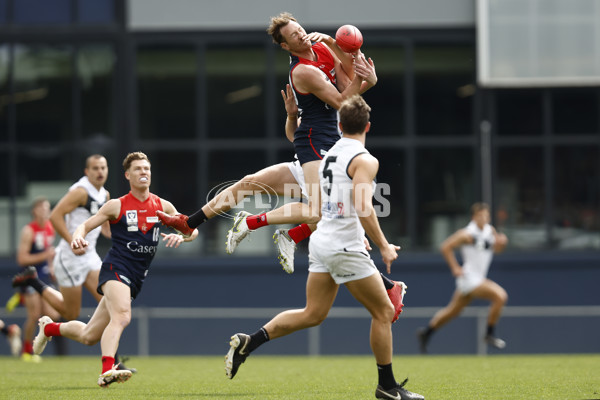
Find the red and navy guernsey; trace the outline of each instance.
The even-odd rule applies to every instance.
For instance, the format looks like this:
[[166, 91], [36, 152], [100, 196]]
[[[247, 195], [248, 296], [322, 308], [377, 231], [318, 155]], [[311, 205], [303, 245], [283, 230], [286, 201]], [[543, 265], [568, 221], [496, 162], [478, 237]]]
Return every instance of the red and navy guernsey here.
[[159, 197], [151, 193], [146, 201], [141, 202], [130, 193], [119, 198], [121, 209], [119, 217], [115, 220], [110, 221], [112, 240], [112, 246], [105, 258], [103, 263], [114, 264], [135, 274], [146, 273], [156, 252], [160, 236], [160, 224], [155, 212], [163, 208]]

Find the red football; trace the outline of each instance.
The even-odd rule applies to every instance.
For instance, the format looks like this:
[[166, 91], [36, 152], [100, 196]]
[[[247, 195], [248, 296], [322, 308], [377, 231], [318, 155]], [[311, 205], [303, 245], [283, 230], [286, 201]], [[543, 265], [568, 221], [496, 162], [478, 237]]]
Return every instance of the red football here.
[[345, 52], [349, 53], [353, 53], [357, 51], [362, 46], [363, 42], [363, 38], [361, 32], [355, 26], [351, 25], [343, 25], [337, 30], [336, 35], [336, 42], [341, 49]]

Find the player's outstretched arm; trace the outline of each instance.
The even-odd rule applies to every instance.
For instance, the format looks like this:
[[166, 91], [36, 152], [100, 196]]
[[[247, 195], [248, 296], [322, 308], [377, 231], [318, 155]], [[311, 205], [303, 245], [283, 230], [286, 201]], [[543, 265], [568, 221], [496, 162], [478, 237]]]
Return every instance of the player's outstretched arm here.
[[77, 208], [77, 207], [84, 206], [87, 200], [88, 195], [85, 189], [81, 187], [74, 188], [76, 189], [71, 190], [64, 195], [52, 210], [50, 217], [50, 221], [56, 231], [67, 243], [71, 243], [72, 239], [72, 235], [68, 230], [65, 220], [65, 216]]
[[76, 228], [72, 235], [71, 246], [72, 251], [77, 255], [81, 255], [85, 253], [89, 244], [85, 238], [85, 237], [90, 231], [107, 222], [107, 221], [116, 219], [120, 214], [121, 202], [117, 199], [107, 201], [102, 207], [101, 207], [97, 214], [93, 215]]
[[387, 269], [387, 273], [391, 273], [391, 264], [398, 256], [397, 252], [401, 247], [389, 243], [381, 229], [377, 216], [372, 203], [373, 191], [373, 181], [376, 175], [378, 168], [378, 161], [372, 156], [368, 154], [363, 154], [356, 157], [349, 165], [348, 172], [353, 181], [353, 197], [354, 205], [362, 225], [368, 237], [376, 244], [379, 249]]
[[462, 268], [458, 262], [454, 253], [454, 250], [464, 244], [472, 242], [472, 238], [466, 229], [460, 229], [446, 239], [440, 246], [440, 250], [450, 269], [453, 276], [456, 277], [461, 276], [463, 272]]
[[494, 249], [494, 253], [499, 253], [503, 251], [506, 247], [508, 243], [508, 239], [506, 235], [503, 233], [498, 233], [494, 227], [492, 227], [494, 237], [495, 237]]

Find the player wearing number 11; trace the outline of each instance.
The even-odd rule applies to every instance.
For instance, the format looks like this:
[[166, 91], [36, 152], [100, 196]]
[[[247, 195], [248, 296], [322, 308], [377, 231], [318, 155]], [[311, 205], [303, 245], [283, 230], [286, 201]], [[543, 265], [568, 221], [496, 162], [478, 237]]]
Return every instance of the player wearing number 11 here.
[[170, 215], [177, 214], [176, 209], [170, 202], [150, 193], [151, 173], [150, 161], [144, 153], [136, 152], [128, 154], [123, 163], [126, 178], [130, 184], [131, 192], [120, 198], [107, 201], [97, 213], [78, 226], [72, 235], [71, 248], [76, 255], [84, 254], [89, 244], [85, 239], [88, 233], [105, 222], [110, 221], [112, 246], [102, 263], [97, 291], [103, 296], [88, 324], [75, 320], [64, 323], [56, 323], [46, 316], [39, 319], [40, 330], [33, 343], [34, 354], [40, 354], [52, 336], [63, 336], [87, 345], [93, 345], [101, 341], [102, 361], [102, 368], [97, 385], [107, 386], [115, 382], [123, 382], [131, 377], [131, 371], [119, 369], [115, 364], [115, 356], [123, 330], [131, 321], [131, 302], [139, 294], [162, 235], [167, 247], [177, 247], [184, 241], [191, 241], [197, 237], [197, 229], [185, 240], [181, 235], [160, 233], [159, 222], [156, 212], [161, 210]]
[[379, 165], [377, 160], [364, 147], [366, 135], [370, 128], [370, 108], [358, 94], [342, 102], [339, 112], [340, 118], [339, 126], [344, 135], [326, 154], [319, 169], [322, 204], [322, 216], [310, 240], [309, 249], [309, 273], [306, 287], [307, 299], [305, 309], [283, 311], [252, 335], [239, 333], [232, 336], [225, 367], [228, 376], [232, 379], [249, 354], [259, 346], [269, 340], [284, 336], [296, 331], [318, 325], [325, 319], [334, 302], [340, 285], [344, 284], [350, 292], [371, 314], [370, 344], [376, 360], [379, 379], [375, 394], [376, 398], [391, 399], [425, 399], [421, 396], [404, 389], [405, 382], [397, 384], [392, 369], [393, 346], [391, 324], [395, 310], [377, 270], [367, 251], [363, 240], [365, 233], [379, 248], [388, 273], [400, 247], [390, 244], [381, 230], [372, 202], [374, 181]]

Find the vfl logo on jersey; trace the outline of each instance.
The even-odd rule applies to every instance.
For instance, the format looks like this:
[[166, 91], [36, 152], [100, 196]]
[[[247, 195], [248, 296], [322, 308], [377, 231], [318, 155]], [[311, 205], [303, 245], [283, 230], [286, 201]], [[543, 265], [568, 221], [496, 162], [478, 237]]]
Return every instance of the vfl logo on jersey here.
[[93, 215], [97, 214], [99, 207], [98, 202], [95, 201], [91, 201], [90, 206], [90, 213]]
[[137, 210], [127, 210], [126, 212], [126, 216], [127, 230], [131, 232], [134, 231], [138, 231], [138, 221]]

